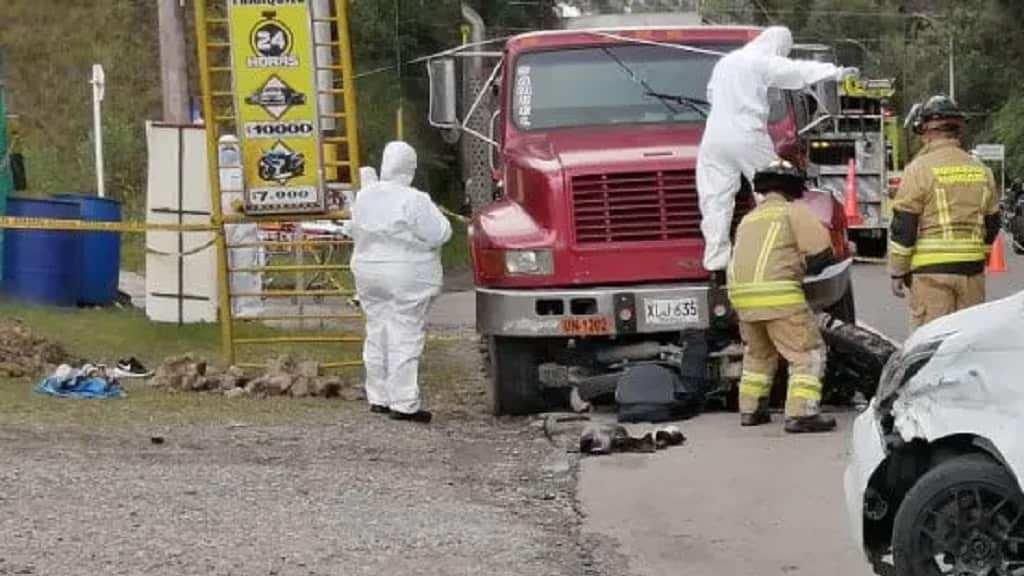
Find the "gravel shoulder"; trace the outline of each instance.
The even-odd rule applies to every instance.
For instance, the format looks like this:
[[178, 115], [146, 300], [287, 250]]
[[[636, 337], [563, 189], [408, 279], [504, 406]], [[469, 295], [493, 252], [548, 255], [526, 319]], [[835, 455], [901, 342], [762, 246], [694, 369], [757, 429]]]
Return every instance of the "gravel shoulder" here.
[[[438, 416], [431, 426], [397, 422], [367, 412], [362, 404], [338, 400], [226, 399], [216, 396], [135, 389], [128, 399], [100, 405], [46, 398], [15, 398], [13, 417], [0, 417], [0, 574], [290, 575], [433, 574], [543, 575], [616, 574], [592, 552], [597, 542], [582, 539], [574, 492], [576, 461], [563, 447], [551, 442], [536, 422], [485, 417], [475, 342], [457, 337], [431, 349], [424, 367], [425, 397]], [[28, 387], [27, 381], [6, 380], [0, 388]], [[156, 394], [167, 403], [138, 400]], [[175, 409], [191, 416], [167, 418]]]

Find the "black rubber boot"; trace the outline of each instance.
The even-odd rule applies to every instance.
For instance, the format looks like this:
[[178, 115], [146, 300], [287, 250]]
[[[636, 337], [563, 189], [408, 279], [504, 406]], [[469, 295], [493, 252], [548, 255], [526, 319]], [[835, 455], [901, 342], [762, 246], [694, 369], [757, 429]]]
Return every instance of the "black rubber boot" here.
[[809, 433], [828, 432], [836, 429], [836, 422], [833, 417], [820, 414], [816, 414], [811, 416], [793, 417], [787, 417], [785, 421], [785, 431], [789, 433]]
[[762, 425], [771, 422], [771, 418], [770, 413], [766, 410], [760, 410], [750, 413], [742, 413], [740, 421], [741, 426], [746, 427]]
[[387, 414], [391, 412], [388, 406], [374, 404], [370, 404], [370, 412], [377, 414]]
[[425, 424], [431, 422], [432, 418], [431, 412], [424, 410], [420, 410], [414, 413], [405, 413], [393, 411], [389, 414], [389, 417], [394, 420], [412, 421]]

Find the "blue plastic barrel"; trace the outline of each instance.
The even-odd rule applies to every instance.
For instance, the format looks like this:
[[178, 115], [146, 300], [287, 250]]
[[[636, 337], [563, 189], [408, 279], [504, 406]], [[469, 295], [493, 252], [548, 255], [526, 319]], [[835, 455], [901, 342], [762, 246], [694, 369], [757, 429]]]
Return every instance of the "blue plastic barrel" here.
[[[81, 255], [81, 270], [79, 278], [78, 303], [83, 305], [104, 306], [113, 304], [117, 295], [120, 265], [120, 233], [114, 232], [81, 231], [79, 235]], [[80, 219], [88, 221], [99, 221], [120, 222], [123, 216], [120, 201], [91, 195], [75, 194], [56, 194], [53, 198], [77, 203], [80, 208]]]
[[[14, 298], [36, 303], [63, 306], [75, 306], [78, 299], [80, 251], [78, 234], [72, 231], [6, 229], [4, 233], [3, 254], [3, 291]], [[53, 199], [8, 197], [6, 211], [9, 216], [57, 219], [79, 219], [79, 207], [78, 203]]]

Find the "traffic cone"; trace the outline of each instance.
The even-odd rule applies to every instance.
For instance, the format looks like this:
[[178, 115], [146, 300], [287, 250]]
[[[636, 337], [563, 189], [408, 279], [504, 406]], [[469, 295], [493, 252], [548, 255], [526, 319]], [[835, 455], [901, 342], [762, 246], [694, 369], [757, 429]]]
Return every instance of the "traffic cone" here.
[[848, 162], [848, 166], [845, 189], [844, 200], [844, 211], [848, 225], [859, 225], [863, 223], [863, 219], [857, 207], [856, 174], [855, 159], [851, 158]]
[[986, 267], [987, 272], [996, 273], [1006, 272], [1007, 270], [1003, 238], [1000, 232], [993, 243]]

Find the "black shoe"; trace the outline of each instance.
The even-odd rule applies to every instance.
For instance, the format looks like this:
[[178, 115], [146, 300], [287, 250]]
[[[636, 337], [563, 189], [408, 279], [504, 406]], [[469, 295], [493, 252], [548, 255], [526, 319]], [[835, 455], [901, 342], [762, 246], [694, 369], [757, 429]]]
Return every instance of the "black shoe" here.
[[370, 412], [377, 414], [389, 414], [390, 412], [389, 407], [384, 405], [370, 404]]
[[757, 426], [771, 422], [771, 417], [769, 412], [765, 411], [756, 411], [751, 413], [742, 413], [740, 423], [743, 427]]
[[815, 415], [799, 417], [787, 417], [785, 421], [785, 431], [789, 433], [807, 433], [828, 432], [836, 428], [836, 422], [833, 417], [820, 414]]
[[130, 358], [118, 360], [113, 373], [116, 378], [148, 378], [153, 376], [153, 372], [147, 369], [140, 361], [133, 357]]
[[432, 419], [432, 415], [431, 412], [424, 410], [420, 410], [414, 413], [405, 413], [394, 411], [390, 412], [389, 417], [394, 420], [412, 421], [420, 423], [430, 423]]

